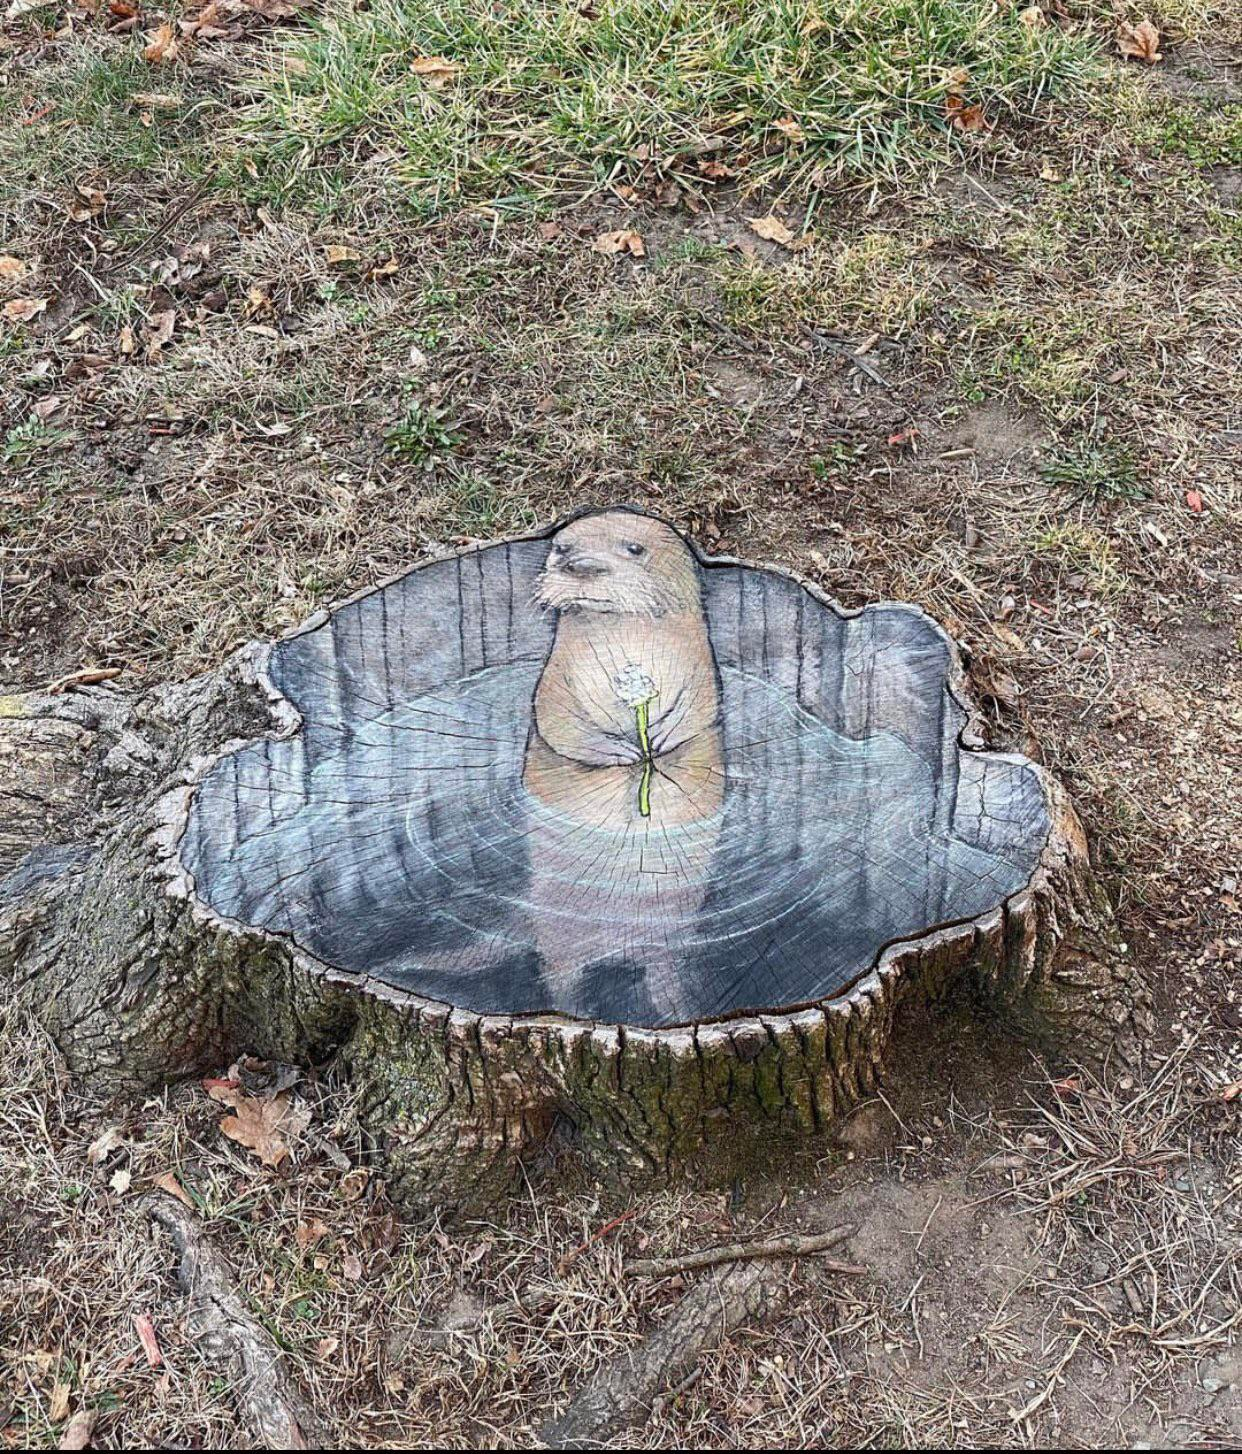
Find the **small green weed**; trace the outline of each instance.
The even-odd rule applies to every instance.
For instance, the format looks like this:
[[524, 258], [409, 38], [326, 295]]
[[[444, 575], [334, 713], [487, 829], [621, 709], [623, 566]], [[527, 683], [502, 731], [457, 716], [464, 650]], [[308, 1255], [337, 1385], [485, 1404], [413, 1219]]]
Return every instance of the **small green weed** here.
[[439, 406], [427, 404], [412, 398], [407, 404], [400, 420], [386, 434], [386, 443], [390, 451], [410, 463], [428, 465], [455, 449], [461, 442], [463, 437]]
[[1121, 498], [1139, 499], [1147, 497], [1148, 491], [1139, 484], [1137, 466], [1131, 451], [1124, 446], [1083, 436], [1051, 451], [1041, 465], [1040, 474], [1049, 483], [1064, 486], [1079, 495], [1098, 500]]

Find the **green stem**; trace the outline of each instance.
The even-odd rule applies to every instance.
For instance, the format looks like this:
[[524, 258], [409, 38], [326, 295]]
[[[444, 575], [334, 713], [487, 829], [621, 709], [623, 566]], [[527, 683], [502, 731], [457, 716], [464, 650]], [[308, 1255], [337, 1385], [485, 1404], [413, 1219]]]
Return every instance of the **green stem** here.
[[650, 817], [650, 793], [653, 774], [653, 760], [649, 732], [649, 711], [651, 698], [649, 698], [635, 705], [636, 729], [643, 762], [643, 770], [639, 784], [638, 803], [640, 815], [644, 817]]

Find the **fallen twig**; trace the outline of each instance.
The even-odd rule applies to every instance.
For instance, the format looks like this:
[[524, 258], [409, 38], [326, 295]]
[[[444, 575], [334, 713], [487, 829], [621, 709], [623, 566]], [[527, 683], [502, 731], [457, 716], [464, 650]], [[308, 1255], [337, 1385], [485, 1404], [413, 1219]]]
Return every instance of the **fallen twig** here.
[[[838, 1245], [852, 1235], [856, 1229], [851, 1225], [843, 1225], [823, 1233], [811, 1234], [788, 1234], [761, 1241], [725, 1244], [676, 1257], [649, 1259], [637, 1259], [625, 1265], [624, 1275], [658, 1277], [713, 1266], [721, 1263], [780, 1257], [793, 1257], [823, 1253]], [[834, 1262], [826, 1269], [848, 1275], [858, 1275], [867, 1269], [850, 1264]]]
[[93, 685], [112, 680], [122, 674], [122, 668], [90, 668], [74, 672], [52, 683], [46, 690], [52, 695], [59, 695], [74, 687], [86, 685]]
[[573, 1449], [597, 1447], [620, 1433], [638, 1427], [647, 1419], [657, 1397], [685, 1385], [700, 1355], [745, 1322], [772, 1316], [786, 1304], [793, 1289], [786, 1275], [762, 1263], [735, 1262], [697, 1283], [661, 1325], [641, 1344], [614, 1357], [574, 1396], [567, 1409], [541, 1429], [540, 1440], [549, 1448]]
[[581, 1254], [614, 1230], [637, 1215], [638, 1207], [633, 1207], [605, 1224], [579, 1245], [568, 1252], [558, 1261], [556, 1269], [559, 1275], [563, 1275]]
[[1055, 1390], [1058, 1381], [1065, 1369], [1073, 1358], [1084, 1336], [1085, 1330], [1080, 1330], [1073, 1339], [1067, 1351], [1059, 1361], [1045, 1385], [1029, 1402], [1020, 1409], [1009, 1409], [1009, 1418], [1015, 1423], [1023, 1422], [1036, 1412]]
[[237, 1288], [235, 1276], [225, 1257], [205, 1240], [198, 1219], [169, 1196], [150, 1195], [141, 1203], [148, 1216], [168, 1232], [180, 1257], [177, 1277], [188, 1295], [187, 1330], [199, 1342], [209, 1360], [218, 1365], [229, 1382], [239, 1412], [261, 1447], [276, 1449], [304, 1449], [326, 1446], [319, 1421], [287, 1375], [281, 1355], [271, 1336], [247, 1309]]

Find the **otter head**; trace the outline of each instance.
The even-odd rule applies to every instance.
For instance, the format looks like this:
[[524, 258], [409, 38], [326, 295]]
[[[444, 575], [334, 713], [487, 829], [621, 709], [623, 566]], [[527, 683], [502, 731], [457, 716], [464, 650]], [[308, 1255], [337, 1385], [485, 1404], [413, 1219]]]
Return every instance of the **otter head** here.
[[702, 608], [697, 565], [687, 545], [671, 527], [651, 517], [619, 508], [577, 518], [562, 528], [552, 539], [547, 561], [536, 585], [536, 600], [545, 607], [555, 610], [657, 616]]

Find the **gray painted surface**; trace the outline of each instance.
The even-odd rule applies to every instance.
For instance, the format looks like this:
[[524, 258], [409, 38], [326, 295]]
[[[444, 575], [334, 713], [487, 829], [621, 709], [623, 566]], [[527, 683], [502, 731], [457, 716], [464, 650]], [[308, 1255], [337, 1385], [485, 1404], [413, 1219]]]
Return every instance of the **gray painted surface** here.
[[652, 1027], [829, 998], [867, 970], [888, 942], [987, 911], [1028, 882], [1048, 828], [1038, 777], [1022, 763], [959, 749], [962, 714], [945, 687], [951, 659], [945, 636], [917, 611], [884, 605], [844, 620], [786, 577], [734, 564], [703, 566], [703, 600], [721, 682], [723, 799], [680, 821], [661, 821], [660, 806], [679, 790], [672, 776], [654, 776], [655, 814], [608, 827], [530, 790], [524, 778], [534, 689], [553, 640], [554, 619], [532, 605], [532, 587], [549, 547], [540, 539], [500, 545], [424, 567], [338, 610], [327, 624], [276, 646], [271, 676], [306, 719], [294, 738], [254, 743], [214, 764], [196, 793], [181, 854], [201, 897], [220, 914], [287, 934], [327, 963], [483, 1013], [556, 1012]]

